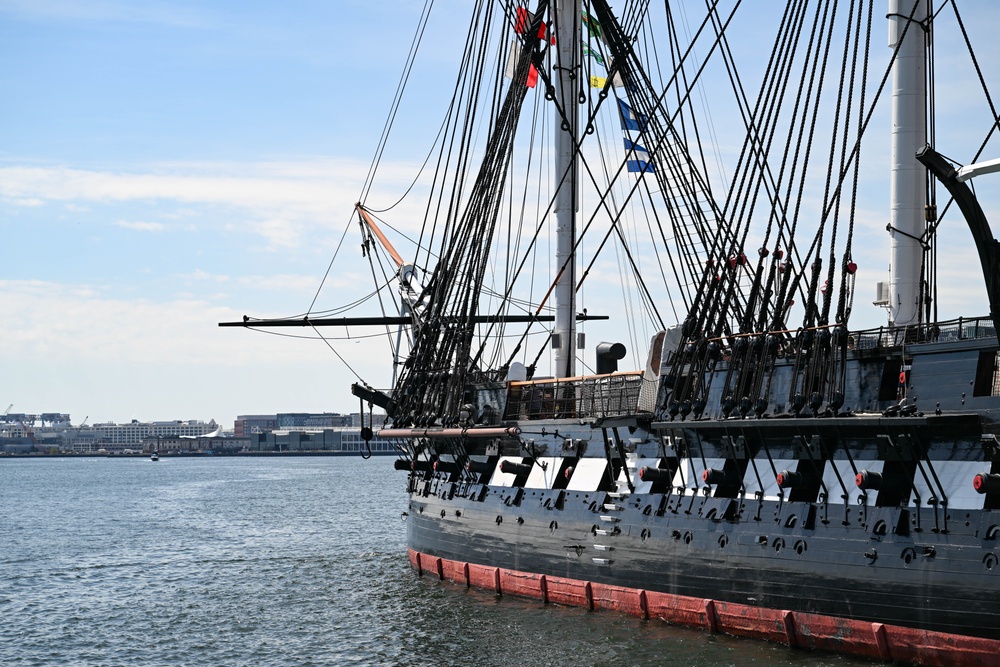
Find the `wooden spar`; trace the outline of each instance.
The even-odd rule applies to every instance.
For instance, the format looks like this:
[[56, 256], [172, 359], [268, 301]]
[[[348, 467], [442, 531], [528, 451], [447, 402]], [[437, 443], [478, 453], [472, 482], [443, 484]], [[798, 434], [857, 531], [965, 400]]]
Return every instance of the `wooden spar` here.
[[402, 258], [379, 228], [360, 202], [355, 204], [357, 210], [367, 226], [368, 226], [399, 268], [405, 264]]
[[[249, 328], [262, 327], [306, 327], [329, 326], [369, 326], [408, 325], [413, 324], [412, 316], [388, 316], [384, 317], [299, 318], [293, 319], [256, 319], [245, 317], [242, 321], [218, 323], [220, 327], [245, 327]], [[478, 315], [471, 318], [472, 324], [480, 324], [498, 322], [513, 323], [552, 322], [555, 318], [550, 315]], [[608, 320], [610, 316], [602, 315], [577, 314], [576, 321]], [[444, 324], [459, 324], [458, 318], [441, 318]]]
[[520, 434], [520, 427], [488, 427], [484, 428], [449, 428], [445, 429], [419, 428], [382, 429], [377, 432], [377, 436], [384, 439], [403, 438], [430, 438], [434, 439], [449, 438], [481, 438], [514, 437]]

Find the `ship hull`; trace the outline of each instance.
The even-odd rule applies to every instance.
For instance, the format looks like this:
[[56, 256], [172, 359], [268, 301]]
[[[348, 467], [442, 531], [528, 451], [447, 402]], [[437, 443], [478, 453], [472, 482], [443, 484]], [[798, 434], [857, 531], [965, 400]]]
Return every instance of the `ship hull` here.
[[[408, 525], [409, 547], [417, 552], [459, 562], [688, 597], [729, 602], [756, 608], [796, 611], [932, 630], [945, 633], [1000, 638], [1000, 603], [993, 594], [998, 574], [983, 564], [993, 545], [973, 536], [925, 533], [919, 537], [873, 536], [858, 526], [844, 526], [839, 519], [811, 527], [786, 528], [767, 518], [778, 512], [777, 503], [765, 503], [762, 521], [737, 524], [704, 518], [706, 499], [697, 498], [690, 514], [643, 515], [644, 508], [660, 501], [649, 497], [631, 497], [613, 525], [621, 532], [595, 537], [595, 527], [610, 525], [589, 509], [589, 494], [572, 494], [562, 510], [544, 509], [545, 495], [539, 493], [536, 501], [522, 500], [520, 506], [506, 506], [500, 494], [490, 494], [482, 501], [428, 495], [411, 497]], [[809, 511], [790, 503], [786, 510]], [[968, 522], [983, 521], [983, 516], [969, 516]]]
[[765, 608], [690, 596], [667, 594], [656, 591], [521, 571], [454, 560], [422, 553], [411, 548], [408, 553], [411, 565], [420, 574], [492, 591], [499, 595], [511, 595], [539, 600], [544, 603], [584, 607], [594, 611], [605, 610], [716, 632], [783, 643], [795, 648], [846, 653], [887, 661], [934, 666], [975, 667], [993, 665], [1000, 650], [1000, 641], [789, 610]]

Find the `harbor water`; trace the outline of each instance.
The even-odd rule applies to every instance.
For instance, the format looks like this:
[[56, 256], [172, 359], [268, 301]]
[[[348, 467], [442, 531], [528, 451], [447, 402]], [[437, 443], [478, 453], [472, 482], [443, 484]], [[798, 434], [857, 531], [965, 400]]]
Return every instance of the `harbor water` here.
[[416, 575], [408, 564], [401, 513], [406, 505], [403, 474], [392, 470], [392, 458], [316, 457], [165, 457], [158, 462], [137, 458], [68, 458], [0, 459], [0, 664], [11, 665], [510, 665], [753, 665], [844, 666], [872, 664], [855, 658], [796, 651], [783, 646], [723, 636], [607, 612], [595, 612], [506, 597]]

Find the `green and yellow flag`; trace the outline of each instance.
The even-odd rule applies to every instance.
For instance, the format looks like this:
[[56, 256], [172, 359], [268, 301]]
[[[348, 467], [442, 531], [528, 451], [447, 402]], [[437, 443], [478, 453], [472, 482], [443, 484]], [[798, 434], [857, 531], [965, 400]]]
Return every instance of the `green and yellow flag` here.
[[582, 12], [582, 19], [583, 25], [587, 27], [589, 31], [589, 35], [603, 40], [603, 32], [601, 27], [597, 20], [585, 12]]

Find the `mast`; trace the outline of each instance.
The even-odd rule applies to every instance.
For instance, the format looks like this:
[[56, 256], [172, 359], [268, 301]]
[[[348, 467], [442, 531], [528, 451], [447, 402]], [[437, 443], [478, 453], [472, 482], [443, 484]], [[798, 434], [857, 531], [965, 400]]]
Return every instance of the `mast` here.
[[918, 322], [920, 315], [923, 250], [921, 239], [925, 230], [926, 170], [914, 157], [927, 143], [926, 124], [925, 27], [929, 12], [929, 0], [889, 0], [889, 46], [898, 50], [892, 73], [892, 126], [890, 196], [890, 235], [891, 239], [889, 320], [892, 326], [906, 326]]
[[555, 356], [554, 376], [559, 377], [571, 377], [575, 375], [576, 342], [575, 327], [575, 291], [576, 277], [574, 249], [578, 190], [578, 160], [576, 154], [579, 130], [577, 91], [580, 85], [580, 43], [581, 21], [579, 0], [557, 0], [554, 4], [554, 17], [557, 51], [553, 71], [557, 108], [555, 116], [556, 155], [555, 174], [559, 186], [555, 202], [556, 224], [556, 268], [561, 270], [555, 284], [556, 319], [552, 340]]

